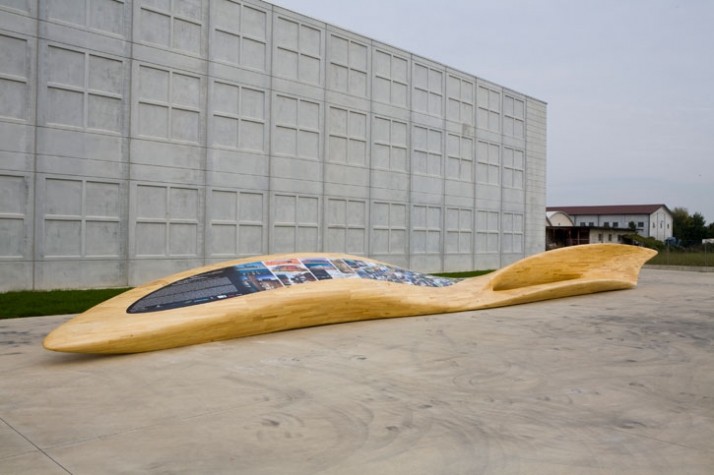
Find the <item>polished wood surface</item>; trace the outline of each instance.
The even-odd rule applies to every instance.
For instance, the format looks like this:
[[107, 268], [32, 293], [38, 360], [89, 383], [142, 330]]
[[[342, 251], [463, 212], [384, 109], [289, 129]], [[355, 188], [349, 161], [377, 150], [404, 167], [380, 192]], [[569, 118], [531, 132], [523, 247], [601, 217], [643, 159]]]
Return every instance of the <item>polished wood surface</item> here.
[[130, 353], [156, 350], [304, 327], [353, 321], [483, 309], [604, 291], [630, 288], [636, 285], [641, 266], [657, 252], [639, 247], [610, 244], [597, 244], [565, 248], [529, 257], [488, 275], [466, 279], [448, 287], [424, 287], [365, 279], [344, 279], [326, 280], [276, 289], [203, 304], [148, 313], [127, 313], [127, 308], [137, 300], [173, 282], [208, 271], [245, 263], [290, 258], [352, 258], [376, 263], [371, 259], [332, 253], [300, 253], [285, 255], [260, 256], [215, 264], [183, 272], [142, 285], [96, 306], [54, 330], [44, 340], [45, 348], [56, 351], [87, 353]]

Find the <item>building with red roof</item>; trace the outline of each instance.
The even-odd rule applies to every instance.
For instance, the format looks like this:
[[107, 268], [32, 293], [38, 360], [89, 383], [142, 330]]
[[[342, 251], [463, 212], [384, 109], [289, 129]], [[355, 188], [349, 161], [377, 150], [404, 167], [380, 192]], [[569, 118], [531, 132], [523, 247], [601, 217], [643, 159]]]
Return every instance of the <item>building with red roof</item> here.
[[602, 242], [621, 242], [624, 235], [632, 232], [633, 228], [641, 236], [654, 238], [661, 241], [673, 236], [673, 217], [671, 212], [665, 204], [643, 204], [641, 205], [604, 205], [582, 206], [550, 206], [546, 208], [546, 216], [547, 238], [550, 247], [568, 245]]

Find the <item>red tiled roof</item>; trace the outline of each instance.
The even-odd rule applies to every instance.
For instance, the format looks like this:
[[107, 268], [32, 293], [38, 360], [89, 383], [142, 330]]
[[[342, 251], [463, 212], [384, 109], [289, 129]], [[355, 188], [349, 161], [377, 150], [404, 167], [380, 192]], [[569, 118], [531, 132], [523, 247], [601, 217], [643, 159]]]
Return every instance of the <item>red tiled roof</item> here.
[[645, 204], [641, 205], [608, 205], [586, 206], [548, 206], [545, 211], [562, 211], [572, 216], [575, 215], [618, 215], [625, 214], [629, 215], [638, 214], [651, 214], [661, 208], [665, 208], [671, 215], [671, 212], [665, 204]]

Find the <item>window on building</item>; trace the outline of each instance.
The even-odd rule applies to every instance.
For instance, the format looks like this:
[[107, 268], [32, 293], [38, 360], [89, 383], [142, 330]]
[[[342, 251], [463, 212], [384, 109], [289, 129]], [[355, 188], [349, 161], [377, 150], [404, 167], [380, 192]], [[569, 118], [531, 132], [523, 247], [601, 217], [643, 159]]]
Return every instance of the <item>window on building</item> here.
[[604, 228], [605, 226], [606, 228], [610, 227], [610, 223], [608, 222], [604, 222], [603, 226], [604, 224]]
[[637, 225], [638, 228], [644, 228], [644, 222], [638, 222]]
[[590, 227], [594, 227], [594, 222], [589, 222], [589, 224], [588, 224]]
[[613, 222], [613, 228], [617, 228], [619, 227], [619, 223], [617, 222]]

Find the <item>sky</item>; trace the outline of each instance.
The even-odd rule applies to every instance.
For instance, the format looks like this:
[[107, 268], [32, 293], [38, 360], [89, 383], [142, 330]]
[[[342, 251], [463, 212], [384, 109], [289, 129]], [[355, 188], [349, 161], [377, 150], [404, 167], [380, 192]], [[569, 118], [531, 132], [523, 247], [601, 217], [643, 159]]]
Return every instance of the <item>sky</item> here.
[[547, 103], [547, 205], [664, 204], [701, 213], [708, 223], [714, 222], [714, 0], [281, 0], [270, 0], [274, 4], [419, 55], [543, 101]]

